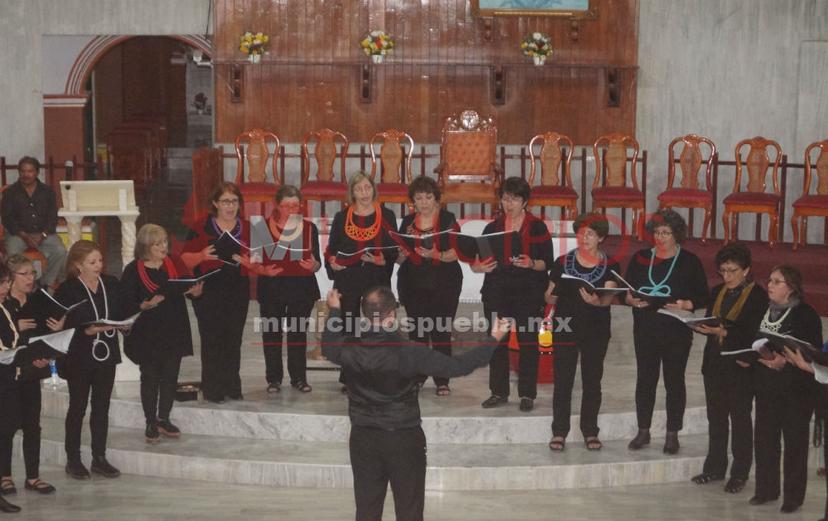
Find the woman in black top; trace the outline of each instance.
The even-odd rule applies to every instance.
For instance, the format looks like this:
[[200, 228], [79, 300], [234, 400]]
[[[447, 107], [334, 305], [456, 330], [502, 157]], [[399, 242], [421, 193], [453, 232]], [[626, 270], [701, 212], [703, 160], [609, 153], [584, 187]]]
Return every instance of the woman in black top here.
[[[637, 367], [637, 376], [635, 398], [639, 432], [629, 444], [629, 450], [637, 450], [650, 443], [650, 429], [660, 369], [663, 363], [664, 383], [666, 392], [667, 432], [663, 452], [674, 455], [679, 449], [678, 432], [682, 427], [686, 403], [685, 370], [692, 342], [692, 331], [676, 319], [656, 312], [658, 305], [652, 305], [628, 292], [626, 302], [633, 307], [634, 339]], [[708, 297], [706, 277], [699, 258], [679, 245], [686, 236], [687, 227], [683, 218], [673, 210], [666, 209], [655, 212], [645, 226], [653, 238], [654, 248], [641, 250], [631, 258], [626, 274], [627, 282], [641, 292], [658, 297], [667, 297], [672, 301], [664, 306], [669, 311], [691, 311], [706, 306]]]
[[[282, 185], [275, 195], [276, 206], [272, 214], [267, 220], [260, 223], [263, 243], [273, 244], [264, 248], [264, 265], [257, 267], [257, 294], [262, 320], [262, 335], [268, 393], [280, 392], [283, 375], [282, 345], [283, 341], [282, 320], [287, 319], [287, 347], [288, 369], [291, 386], [304, 394], [313, 390], [307, 381], [306, 363], [307, 357], [307, 326], [315, 304], [321, 297], [315, 274], [321, 267], [321, 261], [318, 229], [314, 223], [301, 217], [302, 194], [295, 186]], [[253, 233], [259, 233], [258, 227]]]
[[135, 251], [135, 260], [124, 268], [121, 280], [121, 294], [124, 314], [129, 316], [142, 312], [129, 335], [124, 338], [124, 353], [141, 368], [141, 400], [146, 422], [145, 439], [146, 443], [158, 443], [161, 434], [173, 438], [180, 437], [181, 432], [169, 419], [175, 396], [182, 357], [193, 355], [192, 338], [185, 296], [196, 298], [200, 296], [203, 288], [203, 282], [198, 283], [181, 294], [174, 290], [164, 291], [164, 284], [169, 279], [185, 278], [186, 271], [183, 265], [175, 263], [168, 255], [168, 235], [162, 227], [152, 224], [145, 224], [138, 230]]
[[[484, 228], [483, 234], [518, 231], [519, 237], [515, 244], [507, 245], [507, 249], [511, 254], [511, 260], [502, 265], [493, 259], [475, 259], [471, 265], [472, 272], [486, 273], [481, 291], [485, 314], [488, 319], [495, 313], [501, 318], [510, 317], [515, 319], [520, 350], [518, 391], [521, 411], [527, 412], [532, 410], [537, 393], [538, 329], [532, 326], [540, 322], [543, 314], [544, 294], [548, 286], [547, 270], [554, 262], [553, 246], [546, 224], [526, 210], [531, 188], [523, 178], [512, 177], [505, 180], [498, 191], [503, 213]], [[489, 384], [491, 395], [481, 404], [483, 408], [495, 407], [507, 402], [510, 391], [509, 384], [509, 365], [507, 344], [505, 340], [494, 353], [490, 366]]]
[[[432, 348], [449, 356], [452, 350], [451, 337], [452, 325], [458, 306], [463, 277], [456, 252], [451, 246], [449, 234], [443, 234], [437, 237], [419, 240], [415, 244], [415, 251], [403, 250], [396, 261], [400, 265], [397, 286], [400, 302], [405, 306], [407, 315], [415, 327], [408, 336], [413, 340], [427, 344], [431, 341]], [[408, 195], [416, 211], [404, 217], [400, 225], [400, 234], [414, 236], [426, 235], [448, 230], [460, 231], [454, 214], [440, 208], [440, 190], [435, 180], [420, 175], [408, 187]], [[434, 377], [437, 396], [450, 395], [449, 378]]]
[[[777, 499], [780, 492], [780, 467], [782, 440], [784, 438], [784, 476], [782, 513], [794, 512], [802, 505], [806, 491], [809, 424], [819, 391], [811, 375], [798, 368], [786, 363], [786, 359], [778, 353], [770, 360], [760, 359], [754, 366], [756, 397], [755, 445], [756, 463], [756, 490], [749, 504], [760, 505]], [[759, 329], [792, 336], [818, 347], [822, 345], [822, 327], [820, 317], [812, 307], [805, 303], [801, 273], [789, 264], [773, 268], [768, 280], [768, 307], [762, 318]]]
[[610, 313], [609, 306], [614, 297], [614, 293], [599, 294], [587, 291], [585, 283], [561, 277], [564, 275], [588, 282], [597, 288], [604, 287], [611, 288], [618, 287], [610, 271], [620, 272], [619, 264], [598, 247], [610, 230], [604, 214], [581, 214], [573, 223], [573, 230], [576, 234], [578, 247], [557, 259], [551, 272], [548, 292], [556, 297], [554, 315], [563, 319], [570, 318], [568, 330], [555, 331], [554, 380], [552, 438], [548, 447], [554, 451], [563, 451], [570, 428], [571, 395], [580, 353], [583, 394], [580, 413], [580, 427], [587, 450], [601, 450], [602, 444], [598, 437], [599, 431], [597, 420], [602, 398], [601, 383], [604, 361], [610, 337]]
[[199, 276], [217, 269], [221, 271], [205, 280], [202, 296], [193, 302], [199, 330], [202, 368], [201, 389], [205, 400], [215, 403], [223, 403], [226, 398], [237, 400], [243, 399], [240, 372], [241, 342], [249, 304], [249, 287], [247, 251], [239, 246], [239, 253], [233, 254], [232, 259], [219, 259], [214, 243], [225, 231], [242, 244], [248, 246], [250, 236], [247, 222], [241, 218], [240, 212], [243, 202], [239, 188], [234, 183], [222, 182], [213, 191], [210, 198], [211, 215], [196, 225], [189, 235], [181, 258], [185, 266]]
[[[366, 174], [360, 171], [349, 180], [349, 198], [350, 206], [335, 215], [331, 224], [329, 240], [326, 252], [326, 268], [329, 278], [334, 282], [333, 287], [340, 291], [343, 317], [347, 320], [359, 316], [360, 299], [365, 290], [377, 286], [390, 286], [391, 275], [399, 250], [388, 232], [396, 230], [396, 217], [392, 211], [376, 203], [376, 192], [372, 179]], [[374, 248], [360, 253], [364, 248]], [[341, 254], [359, 253], [351, 256]]]
[[697, 331], [707, 336], [702, 367], [707, 410], [709, 440], [708, 451], [701, 474], [694, 476], [692, 482], [699, 484], [725, 479], [728, 465], [727, 449], [729, 436], [733, 458], [729, 480], [725, 486], [725, 492], [736, 493], [743, 489], [748, 478], [753, 458], [753, 428], [752, 423], [753, 385], [750, 364], [733, 356], [722, 356], [723, 352], [745, 349], [751, 345], [768, 304], [768, 297], [764, 289], [752, 281], [750, 275], [751, 251], [743, 244], [733, 242], [716, 253], [715, 264], [724, 283], [715, 286], [711, 292], [706, 315], [722, 318], [722, 325], [716, 327], [700, 326]]
[[[3, 305], [9, 312], [20, 335], [18, 345], [28, 345], [30, 338], [62, 330], [65, 322], [65, 316], [58, 320], [48, 316], [44, 300], [49, 298], [41, 292], [32, 294], [35, 288], [35, 274], [32, 260], [20, 254], [15, 254], [8, 259], [7, 264], [13, 278], [9, 293]], [[25, 488], [46, 494], [56, 491], [53, 486], [39, 478], [41, 434], [40, 418], [41, 412], [41, 379], [50, 376], [49, 360], [43, 359], [35, 363], [36, 370], [31, 372], [24, 378], [18, 378], [17, 383], [20, 395], [20, 427], [23, 433], [23, 453], [26, 470]], [[9, 485], [15, 489], [11, 474], [11, 467], [5, 468], [5, 461], [0, 470], [0, 492]]]
[[67, 457], [66, 472], [75, 479], [89, 479], [89, 472], [81, 461], [80, 446], [83, 421], [91, 396], [91, 415], [90, 420], [92, 459], [91, 471], [113, 479], [121, 474], [105, 459], [110, 398], [115, 378], [116, 366], [121, 360], [119, 342], [116, 328], [111, 326], [98, 326], [85, 324], [105, 319], [118, 320], [123, 318], [119, 295], [119, 284], [116, 278], [102, 274], [103, 260], [100, 248], [94, 242], [82, 240], [75, 243], [68, 252], [66, 268], [67, 278], [55, 293], [55, 299], [66, 307], [86, 299], [84, 304], [73, 310], [66, 318], [66, 328], [78, 328], [69, 347], [68, 354], [58, 361], [59, 372], [68, 381], [69, 403], [65, 425], [65, 449]]

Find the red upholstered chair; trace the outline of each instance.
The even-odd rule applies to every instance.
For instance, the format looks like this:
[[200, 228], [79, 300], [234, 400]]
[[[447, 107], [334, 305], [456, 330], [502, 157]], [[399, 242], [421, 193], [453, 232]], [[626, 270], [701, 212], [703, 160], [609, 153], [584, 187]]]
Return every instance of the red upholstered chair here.
[[[806, 149], [804, 154], [805, 172], [803, 190], [803, 195], [793, 203], [793, 215], [791, 219], [794, 241], [793, 248], [797, 249], [798, 245], [807, 243], [807, 218], [813, 216], [828, 217], [828, 140], [823, 140], [809, 145]], [[817, 181], [815, 194], [810, 194], [810, 186], [815, 170]], [[820, 150], [815, 161], [811, 160], [812, 152]]]
[[[607, 208], [630, 208], [633, 212], [632, 228], [640, 240], [643, 236], [641, 229], [641, 218], [645, 208], [645, 197], [639, 186], [636, 174], [636, 168], [639, 151], [639, 145], [636, 139], [628, 135], [615, 133], [601, 136], [594, 142], [593, 151], [596, 168], [595, 176], [592, 187], [593, 209], [600, 208], [605, 212]], [[627, 186], [627, 161], [631, 161], [630, 175], [632, 186]], [[606, 174], [606, 181], [602, 184], [602, 172], [605, 168]], [[632, 150], [632, 157], [628, 158], [628, 149]]]
[[[570, 172], [570, 164], [574, 146], [569, 136], [555, 132], [547, 132], [534, 136], [529, 143], [529, 148], [531, 167], [529, 183], [531, 190], [529, 206], [538, 206], [565, 207], [562, 218], [573, 220], [577, 215], [577, 202], [578, 196], [573, 187]], [[539, 186], [534, 185], [537, 170], [537, 163], [540, 163], [541, 176]], [[536, 143], [540, 147], [537, 156], [535, 153]], [[565, 157], [562, 144], [567, 148]]]
[[[243, 214], [248, 217], [255, 215], [269, 216], [272, 211], [275, 193], [284, 181], [278, 174], [278, 157], [280, 153], [280, 141], [277, 135], [271, 131], [260, 129], [251, 129], [237, 136], [234, 144], [237, 158], [237, 173], [235, 181], [241, 191], [244, 201]], [[273, 182], [267, 182], [267, 168], [268, 160], [271, 165]]]
[[[371, 170], [371, 178], [375, 183], [377, 191], [377, 200], [381, 203], [398, 203], [405, 204], [409, 203], [407, 186], [411, 178], [410, 170], [414, 146], [414, 140], [408, 133], [394, 129], [390, 129], [374, 135], [369, 142], [372, 163]], [[382, 140], [378, 160], [375, 146], [378, 140]], [[405, 139], [408, 143], [408, 150], [406, 154], [400, 142]], [[378, 168], [378, 163], [381, 168], [380, 182], [376, 183], [376, 176]]]
[[[770, 247], [774, 246], [778, 233], [778, 215], [780, 210], [781, 198], [778, 176], [778, 168], [782, 158], [782, 151], [780, 145], [775, 141], [760, 136], [740, 141], [735, 147], [736, 173], [733, 191], [723, 201], [724, 207], [723, 220], [725, 239], [725, 244], [735, 239], [738, 234], [737, 218], [739, 213], [767, 213], [770, 219], [768, 242]], [[773, 193], [766, 193], [766, 182], [767, 172], [771, 163], [768, 153], [768, 149], [774, 149], [776, 153], [773, 164], [772, 177]], [[742, 170], [747, 167], [748, 179], [746, 191], [741, 191]], [[750, 147], [745, 162], [742, 161], [741, 150], [746, 144]]]
[[[672, 140], [668, 148], [668, 180], [667, 189], [658, 196], [659, 204], [659, 209], [676, 207], [683, 208], [702, 208], [704, 212], [704, 220], [702, 228], [702, 242], [706, 242], [709, 229], [714, 201], [711, 174], [716, 152], [716, 146], [710, 139], [693, 134], [689, 134]], [[681, 172], [680, 187], [674, 187], [676, 172], [675, 149], [680, 142], [684, 144], [679, 157], [679, 165]], [[700, 188], [699, 179], [699, 170], [704, 162], [705, 166], [705, 185]], [[702, 144], [706, 145], [707, 151], [707, 159], [700, 148]]]
[[467, 110], [446, 118], [442, 131], [441, 162], [435, 169], [442, 194], [441, 200], [442, 204], [457, 203], [475, 203], [497, 205], [497, 192], [503, 178], [503, 172], [496, 163], [497, 128], [492, 117], [481, 118], [474, 110]]
[[[301, 188], [304, 199], [319, 201], [339, 201], [346, 205], [348, 198], [348, 190], [345, 172], [345, 165], [349, 142], [348, 138], [342, 133], [327, 128], [308, 133], [303, 139], [302, 152], [304, 167], [302, 174]], [[311, 156], [310, 149], [313, 143], [313, 156], [317, 166], [315, 179], [311, 180]], [[338, 157], [340, 165], [339, 181], [335, 179], [334, 168]], [[341, 145], [337, 153], [337, 141]], [[324, 217], [324, 203], [321, 210]]]

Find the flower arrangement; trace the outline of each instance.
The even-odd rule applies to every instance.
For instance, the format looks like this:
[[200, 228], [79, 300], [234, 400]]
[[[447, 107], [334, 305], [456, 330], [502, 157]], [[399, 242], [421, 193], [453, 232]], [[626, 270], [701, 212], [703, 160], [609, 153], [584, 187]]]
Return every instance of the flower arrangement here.
[[542, 64], [548, 56], [552, 54], [553, 50], [551, 46], [551, 40], [549, 36], [543, 33], [537, 32], [533, 32], [525, 37], [522, 41], [520, 47], [524, 55], [531, 57], [535, 60], [536, 64]]
[[365, 34], [360, 41], [360, 45], [364, 53], [369, 56], [383, 56], [393, 51], [395, 43], [391, 36], [381, 30], [374, 30]]
[[246, 55], [250, 61], [257, 62], [259, 61], [261, 56], [264, 52], [264, 48], [269, 41], [269, 36], [261, 32], [255, 33], [247, 31], [240, 38], [239, 50]]

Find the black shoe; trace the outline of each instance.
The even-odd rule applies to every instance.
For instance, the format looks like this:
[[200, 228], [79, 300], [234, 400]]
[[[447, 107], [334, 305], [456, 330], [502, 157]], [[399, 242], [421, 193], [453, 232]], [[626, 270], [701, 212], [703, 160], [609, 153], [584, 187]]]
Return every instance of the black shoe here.
[[533, 403], [533, 399], [524, 397], [520, 399], [519, 410], [524, 412], [528, 412], [532, 410], [534, 405]]
[[34, 491], [44, 495], [54, 493], [56, 490], [54, 486], [38, 478], [31, 484], [27, 478], [24, 486], [26, 490]]
[[772, 498], [756, 495], [749, 500], [749, 504], [755, 506], [762, 505], [769, 502], [774, 501], [779, 498]]
[[783, 503], [783, 504], [780, 510], [783, 513], [792, 513], [798, 510], [801, 506], [800, 504], [787, 503]]
[[634, 439], [629, 442], [628, 447], [629, 450], [640, 450], [645, 446], [650, 444], [651, 439], [649, 429], [639, 429], [637, 434]]
[[229, 399], [235, 401], [241, 401], [245, 399], [241, 393], [239, 394], [237, 394], [228, 396]]
[[91, 478], [89, 470], [85, 467], [80, 459], [75, 460], [71, 459], [67, 461], [65, 469], [67, 474], [71, 477], [78, 480], [86, 480]]
[[492, 395], [481, 403], [481, 407], [486, 409], [491, 408], [497, 407], [504, 404], [508, 402], [508, 398], [496, 395]]
[[700, 485], [708, 483], [713, 481], [717, 481], [724, 480], [725, 476], [723, 475], [718, 475], [704, 472], [691, 478], [692, 482]]
[[145, 432], [145, 439], [146, 443], [151, 444], [155, 444], [160, 442], [160, 436], [158, 428], [157, 422], [147, 422]]
[[159, 419], [157, 426], [159, 432], [165, 436], [171, 438], [178, 438], [181, 436], [181, 432], [179, 428], [173, 424], [167, 419]]
[[663, 453], [673, 455], [679, 453], [680, 446], [677, 432], [670, 432], [668, 431], [666, 435], [665, 442], [663, 449]]
[[215, 404], [221, 404], [225, 403], [225, 400], [222, 398], [211, 398], [205, 397], [205, 400], [208, 402]]
[[93, 456], [93, 461], [90, 468], [91, 472], [97, 473], [106, 478], [116, 478], [120, 476], [120, 471], [109, 463], [104, 456]]
[[0, 497], [0, 512], [7, 513], [17, 513], [21, 511], [21, 507], [8, 502], [4, 498]]
[[746, 483], [746, 479], [731, 477], [728, 481], [724, 488], [724, 491], [733, 494], [740, 492], [744, 487]]

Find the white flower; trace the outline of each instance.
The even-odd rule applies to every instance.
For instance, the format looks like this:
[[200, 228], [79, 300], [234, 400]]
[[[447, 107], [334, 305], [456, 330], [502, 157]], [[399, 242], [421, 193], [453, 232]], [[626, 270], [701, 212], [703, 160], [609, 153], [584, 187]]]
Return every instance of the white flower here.
[[532, 35], [533, 39], [536, 40], [541, 40], [543, 36], [540, 32], [534, 32]]

